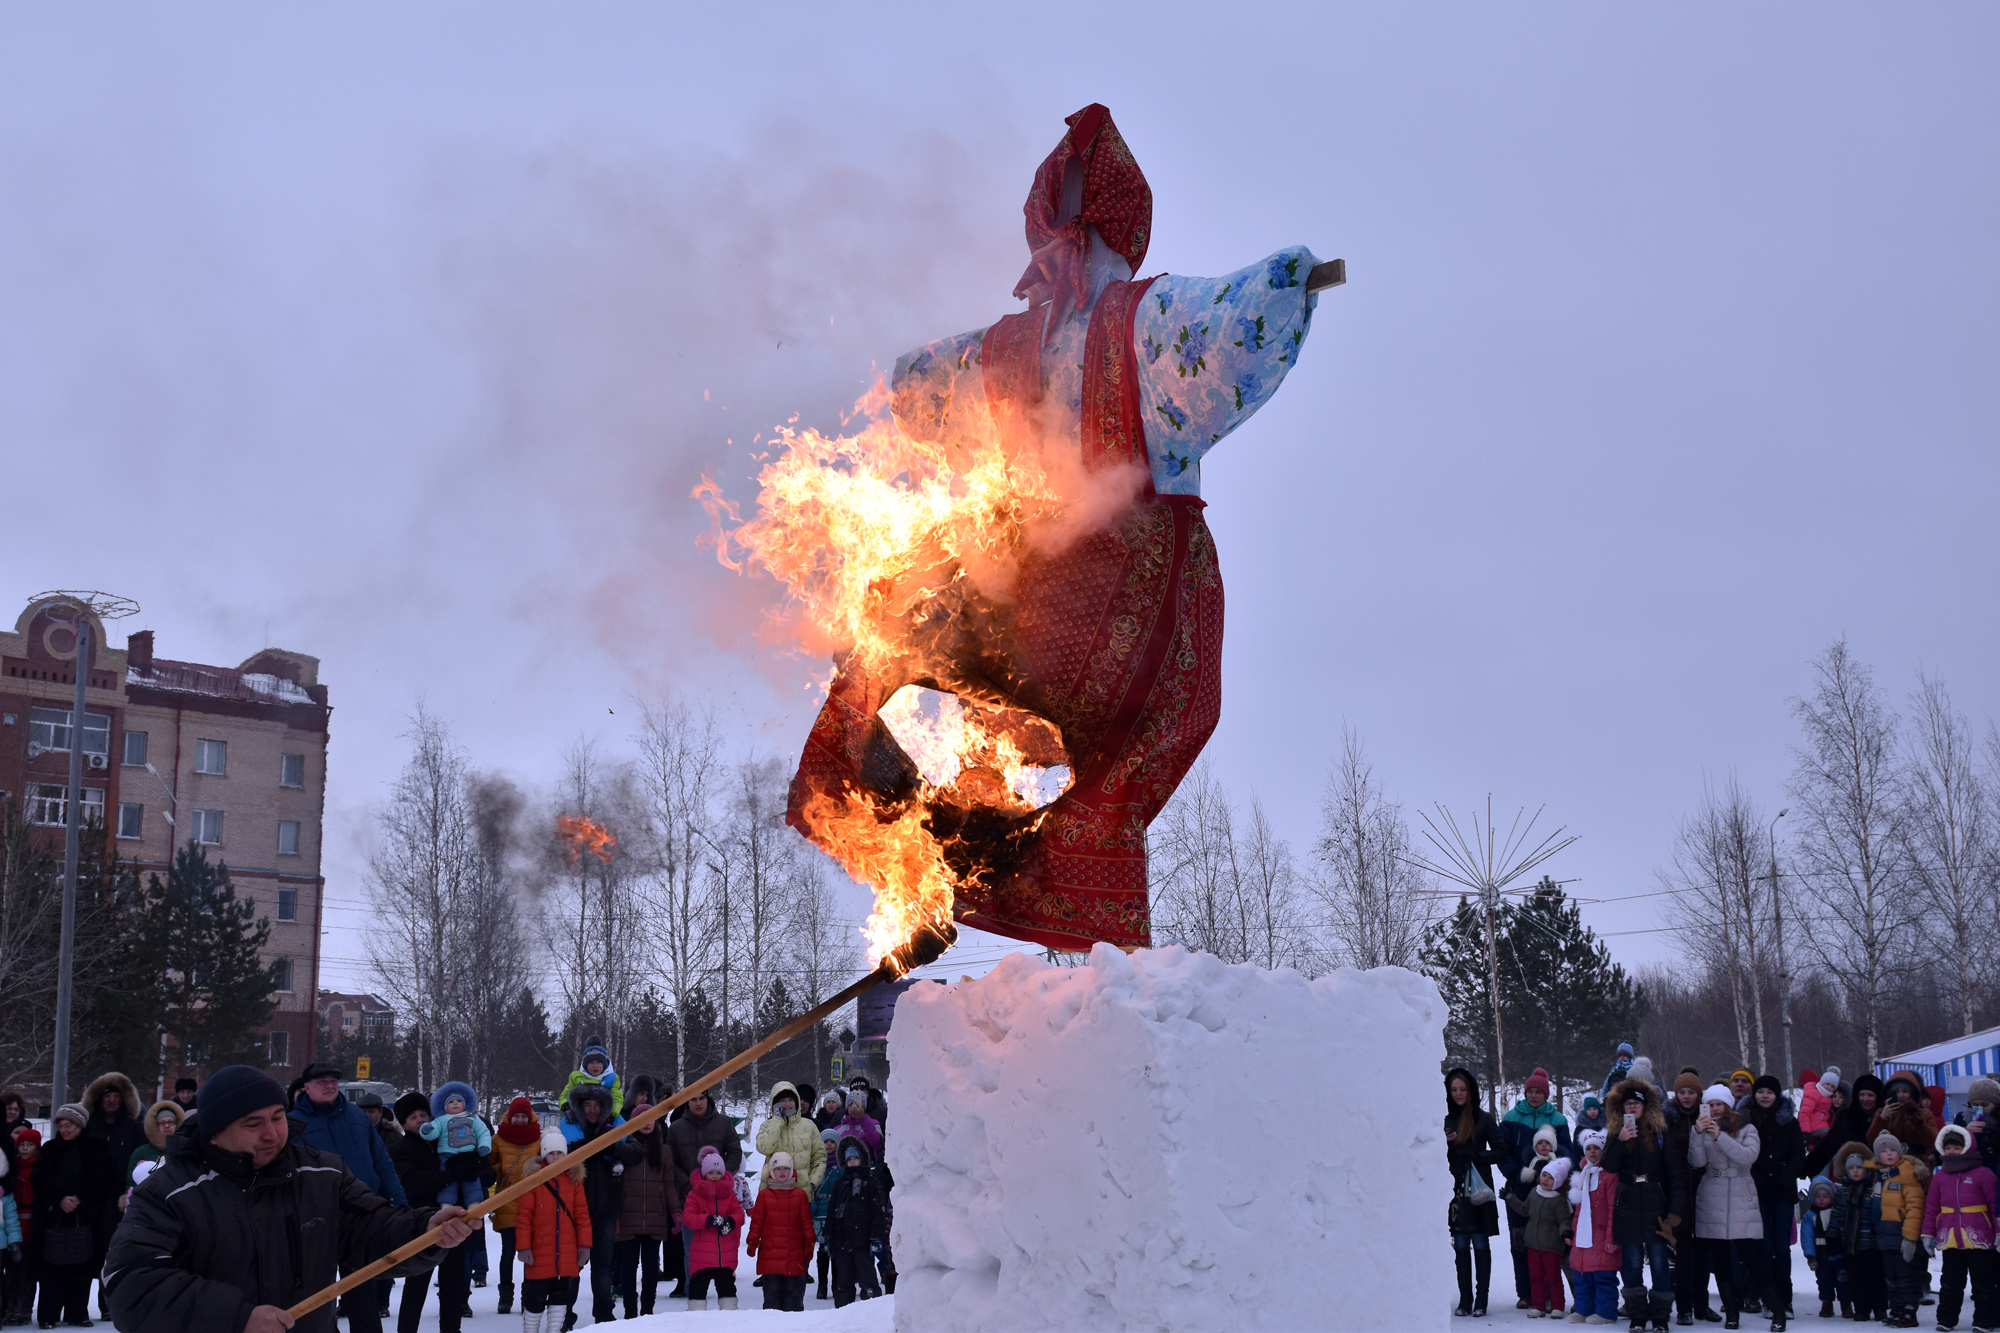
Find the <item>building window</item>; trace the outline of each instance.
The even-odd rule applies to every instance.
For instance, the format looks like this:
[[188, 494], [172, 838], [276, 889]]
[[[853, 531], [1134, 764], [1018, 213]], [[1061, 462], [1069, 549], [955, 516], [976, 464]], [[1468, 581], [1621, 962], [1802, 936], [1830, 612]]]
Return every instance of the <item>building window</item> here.
[[299, 839], [300, 825], [299, 821], [285, 820], [278, 823], [278, 853], [282, 855], [295, 856], [299, 855]]
[[[71, 710], [36, 706], [30, 709], [29, 745], [44, 751], [68, 751], [72, 748]], [[111, 715], [86, 712], [83, 731], [83, 748], [85, 755], [108, 757]], [[93, 767], [104, 767], [100, 761]]]
[[[68, 790], [66, 784], [48, 783], [30, 783], [27, 789], [30, 822], [39, 826], [66, 827], [68, 817], [67, 804]], [[87, 788], [83, 789], [83, 818], [86, 824], [102, 825], [105, 811], [105, 792], [102, 788]]]
[[289, 788], [304, 788], [304, 754], [281, 754], [281, 786]]
[[341, 1021], [342, 1030], [350, 1030], [357, 1027], [357, 1016], [352, 1014], [343, 1014]]
[[199, 739], [196, 743], [196, 753], [195, 772], [203, 774], [226, 775], [226, 763], [227, 743], [219, 740]]
[[297, 889], [279, 888], [277, 892], [277, 919], [281, 922], [293, 922], [297, 920]]
[[147, 764], [147, 751], [148, 733], [143, 731], [128, 731], [123, 734], [123, 747], [122, 762], [124, 766], [143, 767]]
[[289, 1066], [289, 1033], [285, 1031], [275, 1030], [269, 1033], [268, 1044], [269, 1064], [273, 1066]]
[[272, 989], [279, 994], [290, 994], [293, 989], [293, 969], [292, 960], [288, 958], [279, 958], [272, 964]]
[[120, 803], [119, 808], [117, 837], [121, 839], [140, 839], [143, 835], [143, 804], [135, 803]]
[[222, 830], [223, 812], [216, 810], [204, 810], [196, 809], [194, 813], [192, 836], [194, 841], [204, 845], [220, 845], [222, 841]]

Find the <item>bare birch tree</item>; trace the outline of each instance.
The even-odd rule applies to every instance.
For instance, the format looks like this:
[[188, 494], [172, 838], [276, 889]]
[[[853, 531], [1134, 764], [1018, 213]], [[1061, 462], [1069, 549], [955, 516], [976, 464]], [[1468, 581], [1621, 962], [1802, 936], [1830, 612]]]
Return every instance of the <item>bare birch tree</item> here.
[[[579, 1043], [585, 1038], [584, 1024], [599, 1023], [615, 1064], [624, 1062], [627, 1028], [622, 1020], [630, 1000], [639, 994], [642, 918], [635, 881], [642, 867], [640, 855], [622, 845], [599, 852], [551, 833], [550, 849], [564, 864], [553, 875], [543, 899], [543, 925], [555, 962], [556, 983]], [[580, 740], [564, 755], [565, 772], [555, 794], [559, 812], [632, 836], [642, 825], [634, 775], [628, 768], [603, 761], [590, 741]]]
[[1344, 726], [1342, 751], [1323, 787], [1319, 835], [1314, 846], [1316, 872], [1311, 885], [1325, 918], [1322, 926], [1332, 964], [1366, 969], [1381, 966], [1417, 967], [1425, 935], [1442, 905], [1434, 879], [1409, 860], [1410, 838], [1400, 805], [1387, 799], [1377, 782], [1357, 730]]
[[1804, 897], [1815, 909], [1803, 918], [1809, 943], [1821, 963], [1841, 982], [1870, 1063], [1881, 1056], [1884, 990], [1901, 972], [1917, 895], [1908, 891], [1908, 845], [1904, 825], [1906, 807], [1897, 741], [1898, 718], [1886, 705], [1869, 669], [1854, 658], [1844, 637], [1831, 644], [1813, 664], [1816, 684], [1811, 694], [1792, 703], [1802, 730], [1791, 787], [1801, 819], [1795, 862], [1810, 891]]
[[1299, 918], [1297, 875], [1289, 845], [1277, 835], [1254, 798], [1248, 828], [1239, 832], [1239, 818], [1227, 792], [1205, 763], [1196, 765], [1148, 832], [1149, 876], [1154, 886], [1152, 911], [1155, 939], [1213, 953], [1229, 962], [1254, 962], [1267, 967], [1302, 965], [1308, 961], [1307, 934]]
[[[729, 881], [727, 899], [730, 916], [724, 937], [732, 946], [722, 959], [724, 968], [735, 967], [751, 1024], [747, 1034], [753, 1040], [766, 1035], [756, 1029], [756, 1016], [774, 981], [789, 972], [790, 913], [800, 857], [807, 845], [784, 822], [788, 773], [776, 760], [751, 758], [738, 765], [734, 774], [721, 865]], [[763, 1090], [760, 1061], [753, 1061], [749, 1071], [751, 1107], [760, 1105]], [[724, 1022], [727, 1029], [729, 1004], [724, 1004]]]
[[1993, 811], [1969, 722], [1955, 710], [1942, 678], [1919, 673], [1919, 688], [1912, 694], [1913, 725], [1907, 762], [1908, 798], [1903, 826], [1912, 877], [1925, 906], [1925, 932], [1933, 941], [1937, 970], [1946, 981], [1962, 1034], [1974, 1032], [1976, 1004], [1994, 975], [1989, 943], [1996, 913], [1996, 857], [2000, 857]]
[[467, 1080], [484, 1094], [494, 1087], [495, 1059], [505, 1059], [498, 1047], [508, 1011], [532, 975], [530, 941], [521, 927], [526, 909], [526, 887], [521, 873], [522, 823], [527, 803], [523, 792], [503, 778], [488, 776], [471, 780], [467, 795], [468, 815], [472, 824], [472, 873], [468, 876], [466, 906], [460, 932], [462, 943], [457, 965], [461, 971], [462, 1012], [460, 1024], [467, 1046]]
[[1669, 916], [1686, 952], [1728, 978], [1736, 1034], [1737, 1060], [1754, 1069], [1768, 1068], [1763, 996], [1767, 956], [1774, 947], [1775, 928], [1767, 876], [1762, 876], [1764, 840], [1763, 814], [1732, 772], [1720, 793], [1711, 781], [1705, 781], [1702, 806], [1678, 823], [1671, 870], [1662, 875], [1663, 884], [1676, 895]]
[[458, 948], [471, 885], [478, 873], [464, 757], [443, 722], [419, 705], [409, 733], [412, 754], [376, 821], [376, 844], [370, 858], [369, 892], [374, 914], [365, 945], [380, 985], [415, 1028], [418, 1082], [431, 1087], [444, 1078], [463, 1008]]
[[[650, 844], [645, 925], [654, 963], [678, 1020], [711, 974], [721, 935], [712, 929], [716, 909], [709, 892], [713, 882], [706, 869], [721, 748], [712, 713], [696, 714], [680, 703], [647, 707], [639, 738], [638, 778]], [[675, 1082], [682, 1087], [695, 1071], [689, 1069], [685, 1022], [675, 1022]]]

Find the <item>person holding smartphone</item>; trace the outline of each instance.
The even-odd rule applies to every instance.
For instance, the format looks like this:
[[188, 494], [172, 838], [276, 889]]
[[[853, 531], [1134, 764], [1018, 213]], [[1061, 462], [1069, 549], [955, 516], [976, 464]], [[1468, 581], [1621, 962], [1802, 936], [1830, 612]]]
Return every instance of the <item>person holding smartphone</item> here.
[[[1602, 1168], [1618, 1177], [1612, 1220], [1614, 1241], [1621, 1247], [1621, 1274], [1626, 1314], [1634, 1329], [1668, 1330], [1672, 1315], [1673, 1291], [1670, 1267], [1670, 1240], [1684, 1212], [1686, 1162], [1672, 1149], [1658, 1092], [1647, 1078], [1627, 1078], [1612, 1089], [1606, 1109], [1615, 1116], [1615, 1131], [1606, 1146]], [[1651, 1276], [1650, 1293], [1646, 1285], [1647, 1269]]]
[[1977, 1078], [1972, 1081], [1967, 1093], [1967, 1106], [1954, 1117], [1953, 1123], [1968, 1129], [1972, 1135], [1974, 1152], [1988, 1169], [2000, 1174], [2000, 1133], [1996, 1133], [1996, 1120], [2000, 1120], [2000, 1083], [1990, 1078]]

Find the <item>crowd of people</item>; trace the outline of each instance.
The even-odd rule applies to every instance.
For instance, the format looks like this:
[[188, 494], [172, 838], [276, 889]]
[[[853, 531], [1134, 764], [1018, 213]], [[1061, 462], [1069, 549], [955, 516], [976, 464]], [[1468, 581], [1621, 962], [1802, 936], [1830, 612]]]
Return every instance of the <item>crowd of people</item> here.
[[[90, 1327], [90, 1287], [99, 1283], [99, 1318], [119, 1307], [121, 1329], [293, 1328], [282, 1309], [416, 1236], [564, 1158], [659, 1103], [671, 1087], [653, 1075], [621, 1076], [602, 1040], [592, 1037], [562, 1092], [557, 1122], [545, 1127], [527, 1096], [515, 1096], [490, 1124], [475, 1089], [456, 1080], [385, 1103], [372, 1092], [348, 1099], [336, 1066], [310, 1064], [286, 1090], [247, 1066], [220, 1071], [206, 1084], [180, 1078], [172, 1098], [143, 1109], [131, 1080], [113, 1072], [91, 1082], [81, 1102], [55, 1107], [46, 1138], [34, 1125], [20, 1093], [0, 1093], [0, 1320], [9, 1325]], [[498, 1313], [520, 1310], [525, 1333], [574, 1329], [583, 1303], [596, 1323], [654, 1313], [662, 1284], [689, 1309], [736, 1309], [739, 1247], [755, 1260], [764, 1309], [801, 1311], [817, 1277], [817, 1299], [841, 1305], [895, 1291], [896, 1272], [889, 1244], [892, 1179], [882, 1155], [887, 1116], [884, 1095], [859, 1074], [843, 1090], [777, 1083], [754, 1135], [762, 1169], [748, 1174], [738, 1125], [706, 1092], [491, 1212], [500, 1252], [492, 1265], [483, 1242], [436, 1248], [345, 1294], [337, 1310], [352, 1333], [414, 1333], [435, 1287], [440, 1333], [458, 1333], [477, 1289], [496, 1284]], [[285, 1213], [291, 1245], [283, 1263], [264, 1264], [259, 1252], [275, 1233], [219, 1223], [215, 1208], [256, 1206], [315, 1178], [342, 1236], [317, 1235], [327, 1253], [302, 1256], [297, 1208]], [[204, 1279], [240, 1287], [239, 1294], [179, 1291], [153, 1277], [156, 1260], [120, 1266], [117, 1251], [136, 1236], [178, 1235], [191, 1225], [204, 1233]], [[216, 1177], [242, 1181], [245, 1204], [228, 1205], [180, 1192]], [[193, 1221], [175, 1215], [197, 1205], [210, 1213]], [[226, 1303], [232, 1317], [207, 1323]]]
[[1803, 1252], [1815, 1280], [1819, 1316], [1917, 1328], [1919, 1308], [1935, 1301], [1938, 1330], [1957, 1329], [1970, 1285], [1973, 1333], [2000, 1329], [2000, 1254], [1994, 1247], [2000, 1082], [1973, 1080], [1961, 1109], [1945, 1123], [1945, 1093], [1906, 1071], [1844, 1079], [1839, 1069], [1803, 1070], [1797, 1085], [1739, 1068], [1712, 1082], [1690, 1067], [1665, 1080], [1626, 1042], [1598, 1091], [1583, 1095], [1574, 1118], [1564, 1114], [1540, 1068], [1527, 1077], [1520, 1099], [1498, 1119], [1482, 1107], [1479, 1081], [1462, 1066], [1447, 1072], [1444, 1129], [1453, 1188], [1448, 1217], [1458, 1282], [1457, 1316], [1484, 1316], [1488, 1310], [1493, 1241], [1505, 1217], [1517, 1307], [1531, 1317], [1655, 1330], [1707, 1321], [1738, 1329], [1743, 1314], [1764, 1315], [1775, 1332], [1794, 1316], [1793, 1247]]

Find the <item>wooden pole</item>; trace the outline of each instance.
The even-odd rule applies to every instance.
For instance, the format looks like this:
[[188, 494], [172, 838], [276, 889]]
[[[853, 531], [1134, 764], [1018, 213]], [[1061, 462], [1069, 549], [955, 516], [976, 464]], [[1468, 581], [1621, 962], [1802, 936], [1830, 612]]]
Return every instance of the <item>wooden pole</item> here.
[[[896, 979], [937, 958], [957, 939], [954, 925], [923, 926], [910, 941], [892, 952], [875, 970], [759, 1042], [626, 1123], [575, 1147], [560, 1161], [542, 1167], [529, 1176], [466, 1210], [463, 1220], [475, 1221], [630, 1135], [659, 1121], [673, 1110], [736, 1073], [778, 1045], [803, 1032], [876, 985]], [[317, 1292], [288, 1310], [295, 1320], [377, 1277], [435, 1244], [442, 1228], [434, 1226], [421, 1236]]]

